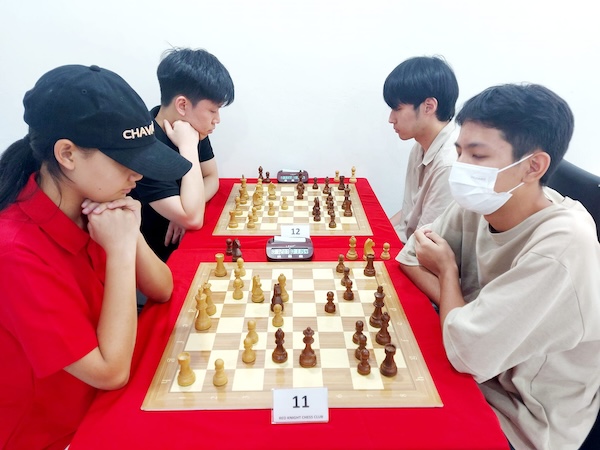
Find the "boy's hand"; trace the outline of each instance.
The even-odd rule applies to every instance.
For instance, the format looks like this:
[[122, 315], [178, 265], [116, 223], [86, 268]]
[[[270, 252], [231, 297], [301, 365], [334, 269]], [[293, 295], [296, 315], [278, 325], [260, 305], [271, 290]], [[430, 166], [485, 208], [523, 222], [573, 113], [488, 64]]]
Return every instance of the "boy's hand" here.
[[173, 244], [177, 244], [180, 242], [186, 231], [185, 229], [174, 222], [170, 220], [167, 232], [165, 238], [164, 245], [167, 246], [172, 243]]
[[436, 233], [429, 230], [417, 230], [414, 232], [415, 238], [415, 252], [419, 263], [430, 271], [439, 278], [442, 273], [449, 270], [457, 271], [456, 259], [454, 253], [446, 241]]
[[199, 141], [199, 133], [187, 122], [180, 120], [175, 121], [172, 126], [167, 120], [164, 120], [164, 128], [168, 137], [179, 150], [182, 155], [188, 160], [193, 157], [197, 158], [197, 148]]

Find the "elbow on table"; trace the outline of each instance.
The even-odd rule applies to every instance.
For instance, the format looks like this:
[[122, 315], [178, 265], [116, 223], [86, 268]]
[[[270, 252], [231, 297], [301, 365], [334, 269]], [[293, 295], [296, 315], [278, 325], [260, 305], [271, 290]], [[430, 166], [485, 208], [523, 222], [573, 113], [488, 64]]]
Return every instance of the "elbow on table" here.
[[198, 230], [202, 228], [204, 224], [204, 213], [196, 215], [197, 216], [188, 217], [182, 225], [183, 225], [186, 230], [191, 230], [193, 231]]
[[113, 373], [109, 374], [101, 380], [99, 380], [95, 387], [99, 389], [106, 390], [116, 390], [124, 387], [128, 383], [130, 376], [130, 369], [128, 366], [126, 369], [120, 370]]

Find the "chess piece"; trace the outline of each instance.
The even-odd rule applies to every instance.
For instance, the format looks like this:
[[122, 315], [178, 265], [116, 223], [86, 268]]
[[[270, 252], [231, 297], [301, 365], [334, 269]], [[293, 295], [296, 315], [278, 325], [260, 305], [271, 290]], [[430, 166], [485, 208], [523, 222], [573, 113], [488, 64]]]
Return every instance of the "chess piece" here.
[[271, 183], [270, 174], [270, 172], [268, 171], [265, 172], [266, 175], [264, 179], [263, 180], [264, 183]]
[[283, 301], [281, 297], [281, 288], [280, 286], [277, 282], [273, 287], [273, 296], [271, 300], [271, 311], [274, 311], [274, 306], [277, 304], [281, 305], [283, 312]]
[[341, 280], [341, 285], [345, 287], [348, 280], [349, 282], [350, 280], [349, 276], [350, 270], [350, 268], [346, 266], [345, 266], [343, 271], [344, 273], [344, 274]]
[[223, 277], [227, 276], [228, 273], [225, 267], [224, 262], [224, 254], [222, 253], [218, 253], [214, 255], [217, 263], [214, 274], [217, 277]]
[[284, 303], [289, 301], [289, 294], [285, 288], [286, 286], [286, 279], [285, 274], [281, 273], [278, 278], [279, 285], [281, 289], [281, 298]]
[[206, 310], [208, 315], [211, 316], [215, 314], [217, 309], [212, 299], [212, 297], [211, 284], [207, 282], [202, 285], [201, 290], [202, 288], [202, 293], [206, 295], [207, 308]]
[[235, 239], [233, 240], [232, 249], [232, 261], [235, 262], [241, 257], [242, 257], [241, 244], [239, 239]]
[[262, 181], [263, 179], [263, 167], [261, 166], [259, 166], [258, 171], [258, 179]]
[[344, 300], [345, 300], [349, 301], [354, 300], [354, 294], [352, 291], [352, 287], [353, 283], [352, 280], [348, 279], [345, 284], [346, 290], [343, 295]]
[[359, 360], [360, 360], [360, 355], [362, 350], [366, 348], [367, 341], [367, 337], [366, 335], [361, 333], [358, 337], [358, 346], [356, 350], [355, 351], [355, 358]]
[[280, 207], [281, 210], [287, 210], [288, 208], [287, 197], [283, 195], [282, 200]]
[[254, 345], [255, 344], [257, 343], [259, 339], [256, 330], [256, 322], [253, 320], [249, 320], [247, 326], [248, 332], [246, 338], [252, 339], [251, 340]]
[[369, 322], [372, 327], [380, 328], [382, 323], [382, 309], [384, 305], [384, 299], [385, 295], [383, 291], [383, 286], [378, 286], [377, 290], [374, 295], [375, 296], [375, 300], [373, 304], [376, 307], [370, 317]]
[[341, 181], [340, 180], [340, 171], [338, 170], [336, 170], [335, 173], [334, 181], [337, 182]]
[[337, 226], [335, 219], [335, 212], [333, 211], [330, 212], [330, 217], [329, 228], [336, 228]]
[[224, 370], [224, 361], [220, 358], [215, 360], [215, 373], [213, 377], [213, 385], [218, 387], [223, 386], [227, 384], [228, 380], [227, 376]]
[[356, 174], [356, 168], [353, 166], [351, 169], [351, 175], [350, 182], [352, 183], [356, 183], [357, 181], [355, 174]]
[[268, 200], [276, 200], [276, 187], [274, 183], [272, 182], [270, 182], [268, 186]]
[[190, 386], [195, 382], [196, 378], [194, 371], [190, 368], [190, 356], [189, 352], [183, 352], [178, 355], [178, 361], [180, 369], [177, 378], [177, 382], [179, 386]]
[[345, 190], [345, 176], [341, 175], [343, 176], [339, 176], [339, 181], [338, 190], [343, 191]]
[[236, 262], [238, 268], [240, 272], [240, 277], [244, 277], [246, 275], [246, 271], [244, 267], [244, 262], [243, 258], [239, 257], [238, 258]]
[[307, 368], [314, 367], [316, 364], [316, 355], [314, 351], [311, 346], [314, 341], [313, 334], [314, 336], [314, 331], [309, 327], [303, 331], [304, 336], [303, 341], [305, 343], [305, 347], [302, 351], [300, 355], [299, 362], [301, 366]]
[[239, 279], [241, 280], [242, 284], [241, 283], [241, 288], [243, 288], [245, 284], [244, 285], [244, 281], [241, 278], [241, 271], [239, 267], [236, 267], [234, 270], [234, 279], [240, 278]]
[[317, 181], [318, 180], [316, 176], [315, 178], [314, 176], [313, 181], [312, 189], [316, 190], [319, 189]]
[[330, 192], [329, 181], [330, 183], [329, 177], [325, 177], [325, 184], [323, 190], [323, 194], [329, 194]]
[[242, 354], [242, 361], [245, 363], [253, 363], [256, 359], [256, 352], [252, 349], [253, 343], [251, 338], [245, 338], [244, 341], [244, 351]]
[[383, 244], [383, 250], [380, 256], [380, 259], [383, 260], [389, 260], [390, 258], [390, 244], [386, 242], [386, 243]]
[[276, 347], [272, 354], [272, 358], [273, 362], [278, 363], [282, 363], [287, 361], [288, 356], [287, 352], [283, 346], [284, 342], [284, 333], [281, 328], [277, 328], [279, 329], [275, 332], [275, 339]]
[[228, 224], [228, 228], [237, 228], [238, 226], [238, 224], [236, 218], [236, 212], [235, 210], [231, 210], [229, 211], [230, 219]]
[[244, 192], [244, 188], [240, 187], [239, 190], [240, 204], [242, 205], [246, 205], [248, 197], [247, 192]]
[[273, 201], [269, 201], [268, 214], [269, 216], [273, 216], [277, 213], [276, 212], [274, 208], [274, 203]]
[[226, 240], [226, 250], [225, 255], [230, 256], [232, 255], [232, 243], [233, 243], [232, 239], [228, 238]]
[[356, 331], [353, 335], [352, 339], [353, 343], [358, 344], [359, 342], [359, 335], [363, 335], [364, 323], [362, 320], [358, 320], [355, 325], [355, 329]]
[[381, 320], [381, 328], [376, 335], [376, 342], [381, 345], [385, 345], [391, 343], [391, 338], [388, 329], [390, 318], [389, 314], [387, 312], [383, 312]]
[[352, 201], [350, 199], [346, 199], [344, 202], [343, 207], [342, 207], [344, 212], [343, 215], [345, 217], [352, 217], [353, 215], [352, 208], [351, 210], [352, 205]]
[[326, 303], [324, 308], [325, 312], [330, 313], [335, 313], [336, 309], [336, 305], [333, 303], [334, 299], [334, 294], [332, 291], [328, 291], [327, 294], [327, 303]]
[[367, 257], [367, 262], [366, 266], [363, 271], [364, 275], [369, 277], [373, 277], [376, 275], [376, 271], [374, 267], [374, 254], [368, 254]]
[[205, 331], [211, 327], [211, 322], [210, 317], [206, 310], [207, 308], [206, 295], [201, 293], [200, 298], [196, 298], [196, 302], [197, 316], [195, 322], [195, 329], [199, 331]]
[[353, 236], [351, 236], [349, 240], [349, 249], [345, 257], [349, 260], [356, 260], [358, 257], [356, 250], [356, 245], [357, 239]]
[[272, 324], [273, 326], [278, 328], [282, 327], [284, 322], [283, 318], [282, 309], [282, 305], [278, 303], [273, 306], [274, 316], [272, 320]]
[[384, 349], [385, 353], [385, 358], [383, 362], [380, 367], [380, 373], [387, 377], [391, 377], [397, 374], [397, 368], [396, 364], [394, 360], [394, 356], [396, 352], [396, 347], [392, 344], [387, 344]]
[[248, 229], [254, 229], [256, 226], [253, 217], [252, 212], [249, 212], [248, 215], [248, 221], [247, 225], [246, 225]]
[[242, 211], [240, 207], [240, 203], [241, 199], [239, 196], [236, 196], [234, 202], [235, 200], [235, 207], [234, 212], [235, 210], [235, 216], [240, 216], [242, 215]]
[[344, 265], [344, 256], [343, 254], [339, 254], [338, 259], [338, 263], [336, 267], [336, 272], [339, 273], [344, 273], [345, 266]]
[[366, 262], [367, 258], [367, 255], [372, 254], [374, 255], [374, 251], [373, 248], [375, 244], [373, 240], [369, 238], [365, 241], [364, 245], [363, 258]]
[[232, 295], [234, 300], [241, 300], [243, 297], [243, 281], [239, 276], [239, 269], [235, 269], [237, 273], [235, 278], [233, 282], [234, 290]]
[[252, 287], [252, 294], [251, 298], [252, 302], [256, 303], [260, 303], [264, 301], [264, 293], [261, 286], [261, 283], [259, 275], [255, 275], [252, 279], [253, 280]]
[[371, 369], [370, 365], [368, 361], [370, 353], [368, 349], [365, 348], [361, 350], [360, 355], [360, 361], [357, 367], [357, 370], [360, 375], [366, 375], [370, 374]]

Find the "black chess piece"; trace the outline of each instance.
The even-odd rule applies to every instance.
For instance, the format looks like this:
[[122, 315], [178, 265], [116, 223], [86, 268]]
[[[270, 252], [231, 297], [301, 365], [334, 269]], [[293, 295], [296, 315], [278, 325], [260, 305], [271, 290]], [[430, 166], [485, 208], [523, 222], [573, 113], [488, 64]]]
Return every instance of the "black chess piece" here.
[[382, 316], [381, 328], [376, 335], [376, 342], [381, 345], [385, 345], [391, 343], [391, 338], [388, 329], [390, 318], [389, 314], [385, 311]]
[[303, 341], [305, 343], [305, 347], [302, 351], [300, 355], [299, 362], [301, 366], [307, 368], [314, 367], [316, 364], [316, 355], [314, 351], [311, 346], [314, 341], [313, 334], [314, 336], [314, 331], [309, 327], [303, 331], [304, 336]]
[[336, 309], [336, 305], [333, 303], [334, 299], [334, 294], [332, 291], [328, 291], [327, 294], [327, 303], [326, 303], [324, 308], [325, 312], [330, 313], [335, 313]]
[[282, 363], [287, 361], [288, 356], [287, 352], [283, 346], [284, 340], [284, 333], [280, 327], [275, 334], [275, 339], [276, 347], [273, 352], [272, 356], [272, 360], [276, 363]]
[[397, 366], [394, 360], [394, 356], [396, 352], [396, 347], [392, 344], [387, 344], [384, 350], [386, 355], [384, 360], [380, 367], [380, 373], [387, 377], [391, 377], [397, 374]]
[[382, 309], [384, 305], [384, 299], [385, 295], [383, 291], [383, 286], [378, 286], [377, 290], [374, 295], [375, 296], [375, 300], [373, 304], [376, 307], [370, 317], [369, 321], [370, 325], [377, 328], [381, 328]]

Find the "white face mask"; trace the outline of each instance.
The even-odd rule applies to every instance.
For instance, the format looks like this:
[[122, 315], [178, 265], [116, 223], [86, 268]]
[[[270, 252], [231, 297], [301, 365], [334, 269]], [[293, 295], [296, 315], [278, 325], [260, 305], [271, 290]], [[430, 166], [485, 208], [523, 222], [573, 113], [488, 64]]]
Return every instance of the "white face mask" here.
[[512, 196], [511, 192], [524, 184], [523, 182], [506, 192], [495, 192], [494, 189], [498, 173], [517, 165], [531, 156], [531, 154], [520, 160], [501, 169], [494, 168], [475, 165], [458, 162], [454, 162], [449, 178], [450, 190], [456, 202], [465, 209], [483, 215], [492, 214], [505, 204]]

